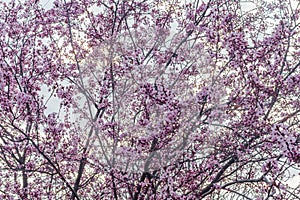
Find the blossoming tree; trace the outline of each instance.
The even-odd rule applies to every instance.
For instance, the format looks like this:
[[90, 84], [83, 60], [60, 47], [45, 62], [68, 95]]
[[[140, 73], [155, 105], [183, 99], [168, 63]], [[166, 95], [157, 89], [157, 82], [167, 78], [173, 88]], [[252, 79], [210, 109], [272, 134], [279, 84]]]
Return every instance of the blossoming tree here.
[[0, 4], [0, 134], [0, 199], [206, 199], [300, 199], [300, 183], [286, 184], [291, 177], [299, 172], [300, 156], [300, 98], [300, 42], [299, 25], [300, 3], [292, 0], [269, 1], [211, 0], [97, 0], [58, 0], [45, 2], [28, 0], [11, 0]]

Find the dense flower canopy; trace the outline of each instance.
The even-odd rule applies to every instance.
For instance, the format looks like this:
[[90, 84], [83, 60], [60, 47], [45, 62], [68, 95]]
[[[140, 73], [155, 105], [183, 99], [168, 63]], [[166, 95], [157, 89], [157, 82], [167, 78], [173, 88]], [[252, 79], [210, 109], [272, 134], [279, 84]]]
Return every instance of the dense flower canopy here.
[[293, 185], [286, 183], [300, 172], [300, 16], [300, 2], [291, 0], [257, 0], [253, 1], [229, 0], [59, 0], [53, 1], [11, 0], [0, 3], [0, 194], [0, 199], [187, 199], [300, 199], [300, 178]]

